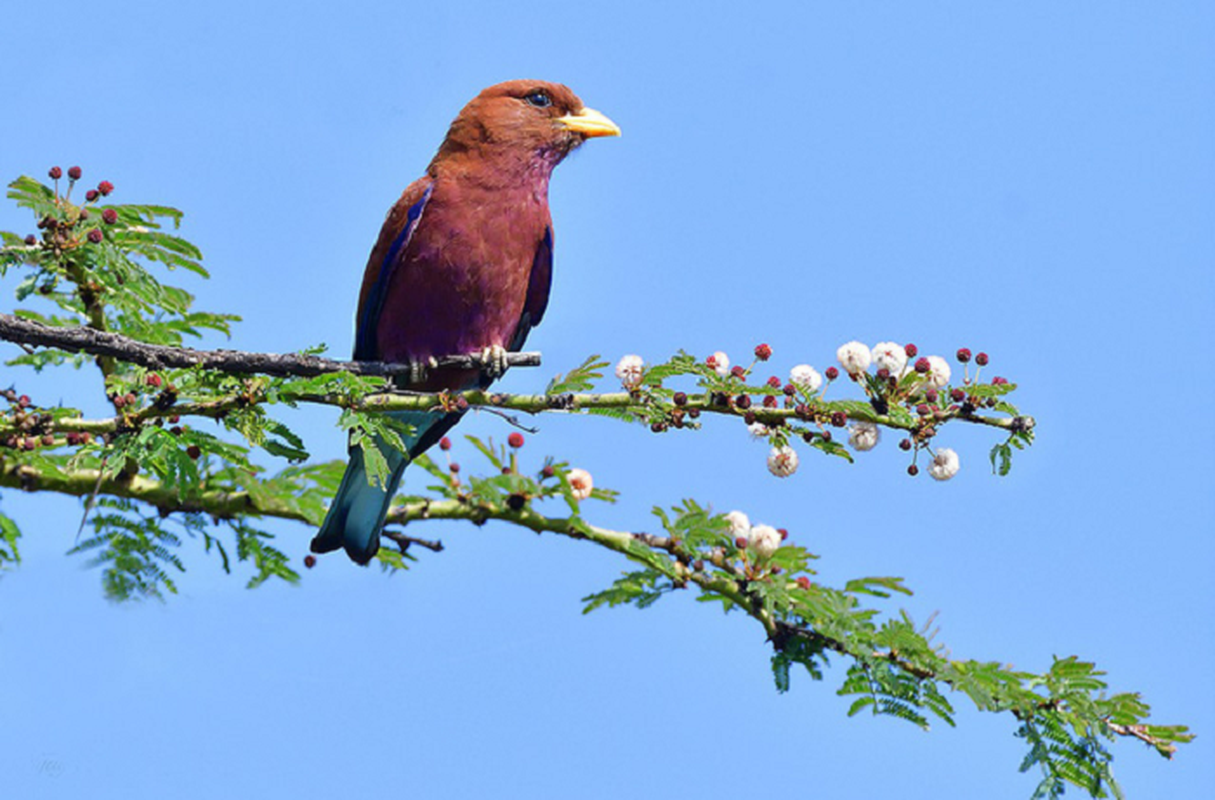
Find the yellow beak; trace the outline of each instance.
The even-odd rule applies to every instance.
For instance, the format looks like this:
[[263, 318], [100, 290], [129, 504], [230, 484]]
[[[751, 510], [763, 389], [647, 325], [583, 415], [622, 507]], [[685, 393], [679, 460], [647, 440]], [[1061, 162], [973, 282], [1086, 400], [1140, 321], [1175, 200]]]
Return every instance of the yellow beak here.
[[557, 118], [556, 122], [571, 130], [581, 133], [586, 137], [621, 136], [621, 129], [606, 116], [591, 108], [585, 107], [578, 112]]

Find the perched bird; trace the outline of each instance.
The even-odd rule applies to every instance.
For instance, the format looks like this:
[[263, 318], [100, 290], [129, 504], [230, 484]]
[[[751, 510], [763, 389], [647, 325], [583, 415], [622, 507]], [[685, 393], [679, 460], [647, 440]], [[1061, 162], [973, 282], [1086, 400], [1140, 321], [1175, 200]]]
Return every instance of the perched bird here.
[[[412, 364], [408, 388], [425, 391], [483, 388], [505, 370], [505, 353], [520, 350], [531, 328], [540, 322], [547, 304], [552, 274], [553, 238], [547, 195], [552, 169], [587, 138], [621, 134], [611, 119], [588, 107], [565, 85], [519, 79], [489, 87], [468, 103], [456, 118], [423, 177], [408, 186], [388, 214], [367, 264], [357, 310], [354, 358]], [[389, 478], [384, 484], [370, 483], [361, 447], [352, 446], [340, 488], [310, 549], [321, 554], [343, 547], [353, 561], [365, 565], [376, 555], [388, 507], [408, 463], [435, 443], [460, 419], [460, 413], [396, 412], [392, 416], [412, 428], [404, 453], [378, 442], [388, 460]], [[484, 370], [426, 370], [430, 358], [458, 354], [480, 354], [490, 365]]]

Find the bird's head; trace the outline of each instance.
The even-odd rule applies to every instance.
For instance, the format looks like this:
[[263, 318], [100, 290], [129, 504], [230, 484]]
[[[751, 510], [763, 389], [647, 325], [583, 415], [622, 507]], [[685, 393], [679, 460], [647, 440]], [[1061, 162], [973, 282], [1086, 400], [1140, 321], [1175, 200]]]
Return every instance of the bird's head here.
[[620, 128], [600, 112], [587, 107], [567, 86], [535, 80], [514, 80], [488, 87], [466, 105], [454, 121], [435, 158], [436, 162], [461, 154], [474, 154], [479, 158], [547, 165], [550, 169], [588, 138], [620, 135]]

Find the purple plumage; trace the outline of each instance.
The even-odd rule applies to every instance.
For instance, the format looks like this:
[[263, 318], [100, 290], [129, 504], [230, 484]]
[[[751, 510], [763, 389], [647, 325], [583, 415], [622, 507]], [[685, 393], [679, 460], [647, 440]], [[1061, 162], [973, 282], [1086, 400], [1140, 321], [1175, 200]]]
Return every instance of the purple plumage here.
[[[467, 353], [500, 353], [521, 348], [529, 330], [541, 320], [547, 304], [552, 268], [552, 230], [547, 198], [549, 180], [556, 165], [588, 137], [619, 135], [619, 129], [562, 85], [521, 79], [486, 88], [461, 111], [423, 177], [409, 186], [389, 212], [368, 262], [360, 295], [355, 346], [355, 359], [423, 363], [430, 357]], [[458, 415], [414, 414], [400, 417], [416, 431], [407, 441], [409, 451], [390, 458], [391, 480], [384, 486], [369, 485], [360, 450], [353, 448], [346, 475], [311, 549], [323, 553], [343, 546], [354, 561], [365, 564], [377, 553], [384, 517], [405, 465], [458, 421]], [[423, 390], [463, 389], [488, 383], [480, 371], [435, 371], [411, 388]]]

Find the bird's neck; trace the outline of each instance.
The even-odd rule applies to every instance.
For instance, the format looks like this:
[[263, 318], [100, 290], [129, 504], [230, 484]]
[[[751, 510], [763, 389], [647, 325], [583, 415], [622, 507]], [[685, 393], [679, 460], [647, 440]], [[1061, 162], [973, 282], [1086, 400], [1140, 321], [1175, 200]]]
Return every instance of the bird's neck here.
[[441, 152], [430, 165], [429, 173], [439, 181], [452, 180], [469, 190], [482, 190], [504, 196], [530, 195], [540, 202], [547, 203], [548, 187], [553, 170], [565, 154], [554, 151], [535, 152], [509, 146], [482, 143], [476, 146], [456, 151]]

